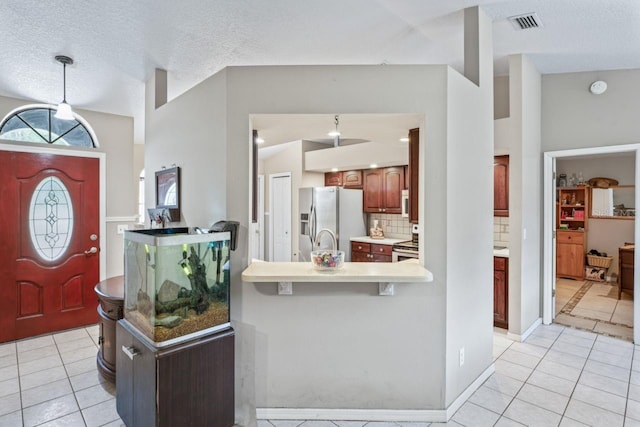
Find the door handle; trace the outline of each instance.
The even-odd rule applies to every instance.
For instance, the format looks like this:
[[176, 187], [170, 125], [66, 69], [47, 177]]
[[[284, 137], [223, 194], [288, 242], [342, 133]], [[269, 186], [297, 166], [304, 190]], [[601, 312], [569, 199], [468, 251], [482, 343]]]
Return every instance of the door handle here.
[[122, 348], [123, 353], [125, 353], [132, 361], [134, 357], [140, 353], [132, 346], [131, 347], [127, 347], [123, 345]]
[[94, 254], [98, 252], [98, 249], [96, 247], [92, 247], [88, 250], [85, 250], [84, 253], [86, 256]]
[[315, 242], [315, 225], [314, 221], [315, 211], [315, 207], [313, 204], [310, 208], [309, 225], [309, 238], [311, 243], [312, 249], [313, 251], [313, 247]]

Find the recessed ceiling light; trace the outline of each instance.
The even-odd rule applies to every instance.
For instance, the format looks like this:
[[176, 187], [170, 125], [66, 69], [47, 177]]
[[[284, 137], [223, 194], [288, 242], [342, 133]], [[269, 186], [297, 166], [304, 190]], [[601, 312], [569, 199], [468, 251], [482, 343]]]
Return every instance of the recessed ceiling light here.
[[337, 172], [338, 170], [338, 168], [333, 168], [332, 167], [331, 172]]
[[370, 164], [370, 168], [376, 168], [379, 166], [376, 164]]
[[259, 137], [256, 138], [256, 143], [261, 144], [265, 142], [265, 140], [263, 138]]
[[399, 139], [401, 143], [402, 142], [409, 142], [409, 138], [407, 137], [403, 137]]

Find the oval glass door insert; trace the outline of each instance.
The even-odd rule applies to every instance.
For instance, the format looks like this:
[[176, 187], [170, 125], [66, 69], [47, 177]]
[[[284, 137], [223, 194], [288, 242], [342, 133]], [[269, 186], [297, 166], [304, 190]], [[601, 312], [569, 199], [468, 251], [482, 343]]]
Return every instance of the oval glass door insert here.
[[56, 177], [50, 176], [41, 181], [36, 187], [32, 195], [29, 210], [29, 228], [31, 240], [39, 256], [46, 261], [54, 261], [62, 256], [70, 244], [73, 228], [73, 208], [69, 192], [63, 182]]

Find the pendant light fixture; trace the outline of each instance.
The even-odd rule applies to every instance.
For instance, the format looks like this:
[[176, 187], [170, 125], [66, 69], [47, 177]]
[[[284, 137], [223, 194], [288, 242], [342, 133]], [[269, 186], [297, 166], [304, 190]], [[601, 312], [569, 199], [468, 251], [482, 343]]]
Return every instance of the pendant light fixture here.
[[55, 60], [63, 64], [63, 98], [62, 103], [58, 104], [57, 111], [54, 117], [61, 120], [75, 120], [71, 107], [66, 101], [66, 66], [73, 64], [73, 59], [67, 56], [63, 55], [55, 55]]

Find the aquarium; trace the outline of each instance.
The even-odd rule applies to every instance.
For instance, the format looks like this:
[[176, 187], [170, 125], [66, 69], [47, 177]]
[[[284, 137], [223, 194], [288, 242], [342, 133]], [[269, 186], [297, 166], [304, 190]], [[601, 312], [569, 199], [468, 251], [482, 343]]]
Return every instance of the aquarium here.
[[125, 231], [124, 242], [125, 278], [124, 301], [124, 318], [147, 338], [155, 347], [163, 347], [228, 327], [229, 321], [230, 247], [230, 232], [206, 233], [196, 232], [187, 228], [168, 228], [130, 231]]

